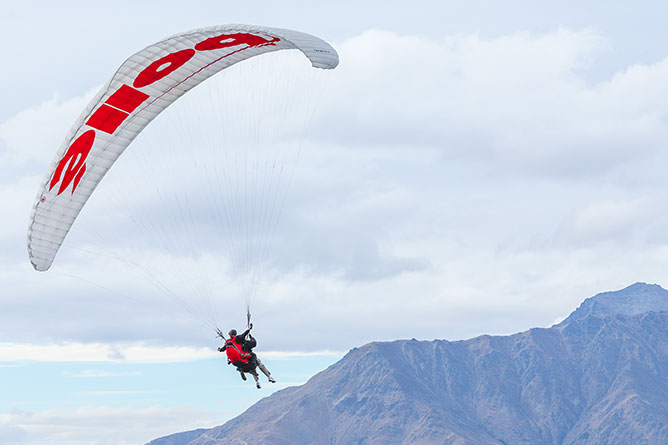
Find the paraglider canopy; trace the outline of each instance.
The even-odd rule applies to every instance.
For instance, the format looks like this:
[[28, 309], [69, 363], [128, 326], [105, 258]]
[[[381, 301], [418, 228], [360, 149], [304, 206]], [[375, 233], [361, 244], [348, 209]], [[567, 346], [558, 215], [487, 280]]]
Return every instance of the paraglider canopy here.
[[325, 69], [336, 68], [339, 56], [332, 47], [321, 39], [307, 34], [289, 30], [245, 25], [223, 25], [184, 32], [155, 43], [134, 54], [121, 65], [111, 79], [92, 100], [74, 124], [57, 153], [41, 185], [33, 207], [28, 232], [28, 251], [30, 260], [36, 270], [45, 271], [49, 269], [74, 221], [96, 187], [113, 164], [140, 132], [160, 113], [177, 99], [214, 74], [236, 63], [261, 54], [286, 49], [298, 49], [310, 60], [313, 67]]

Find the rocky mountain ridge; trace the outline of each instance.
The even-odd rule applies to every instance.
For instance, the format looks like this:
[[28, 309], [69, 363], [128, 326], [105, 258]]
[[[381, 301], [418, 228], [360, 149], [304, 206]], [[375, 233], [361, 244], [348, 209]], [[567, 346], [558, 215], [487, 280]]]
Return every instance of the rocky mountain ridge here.
[[668, 311], [668, 291], [656, 284], [648, 284], [639, 282], [618, 291], [606, 292], [600, 293], [583, 301], [581, 305], [563, 321], [559, 325], [564, 324], [574, 320], [583, 318], [593, 314], [600, 315], [616, 314], [625, 315], [634, 315], [649, 312]]

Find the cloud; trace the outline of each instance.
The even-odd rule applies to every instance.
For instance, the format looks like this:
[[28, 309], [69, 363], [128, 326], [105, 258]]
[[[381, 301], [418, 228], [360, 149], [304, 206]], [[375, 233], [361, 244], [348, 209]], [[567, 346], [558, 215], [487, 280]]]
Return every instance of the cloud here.
[[[139, 344], [124, 345], [110, 344], [88, 343], [39, 344], [0, 342], [0, 367], [11, 366], [20, 366], [21, 362], [33, 361], [42, 362], [65, 362], [104, 363], [117, 362], [142, 364], [151, 363], [175, 363], [216, 358], [220, 358], [221, 354], [213, 349], [186, 347], [162, 347]], [[334, 356], [341, 355], [340, 351], [323, 350], [309, 351], [296, 351], [262, 350], [262, 357], [274, 360], [288, 360], [316, 356]], [[142, 374], [138, 371], [127, 372], [121, 373], [88, 369], [67, 375], [77, 378], [97, 378], [104, 377], [137, 376]]]
[[[117, 345], [90, 343], [44, 344], [45, 345], [4, 342], [0, 344], [0, 355], [3, 361], [11, 362], [32, 361], [57, 362], [116, 362], [139, 363], [167, 363], [180, 362], [219, 357], [219, 353], [210, 349], [186, 347], [152, 347], [140, 344], [130, 345]], [[79, 377], [85, 376], [79, 373]]]
[[370, 31], [340, 45], [342, 63], [335, 90], [348, 93], [328, 96], [330, 103], [321, 125], [329, 124], [329, 135], [342, 145], [411, 147], [416, 145], [438, 147], [444, 157], [452, 159], [487, 157], [498, 165], [513, 169], [514, 174], [552, 174], [581, 177], [600, 173], [638, 156], [649, 156], [662, 146], [656, 142], [665, 139], [666, 101], [659, 99], [666, 85], [667, 59], [650, 66], [634, 66], [616, 74], [613, 79], [596, 84], [585, 81], [583, 76], [601, 54], [610, 50], [610, 42], [592, 29], [576, 31], [561, 29], [556, 32], [542, 34], [516, 33], [493, 39], [485, 39], [473, 33], [449, 36], [441, 40], [399, 35], [384, 31]]
[[230, 414], [223, 412], [204, 412], [184, 407], [164, 408], [155, 406], [139, 409], [124, 407], [116, 408], [101, 406], [83, 406], [74, 410], [54, 409], [39, 411], [16, 411], [0, 414], [0, 443], [16, 445], [43, 444], [61, 444], [78, 445], [104, 443], [124, 444], [145, 443], [158, 437], [174, 433], [204, 427], [211, 427], [219, 423], [221, 416]]
[[[205, 134], [204, 127], [226, 127], [205, 110], [205, 101], [188, 103], [188, 97], [207, 97], [206, 83], [175, 104], [174, 113], [158, 117], [132, 145], [100, 185], [75, 224], [51, 272], [35, 274], [25, 260], [25, 220], [36, 186], [51, 156], [28, 147], [47, 144], [40, 136], [23, 136], [36, 121], [47, 125], [56, 113], [64, 131], [90, 95], [67, 99], [55, 98], [6, 122], [0, 130], [11, 172], [0, 193], [11, 209], [1, 238], [2, 252], [0, 330], [29, 344], [51, 338], [77, 344], [134, 344], [214, 347], [211, 325], [240, 326], [246, 309], [238, 271], [246, 268], [243, 245], [235, 245], [223, 220], [249, 203], [232, 184], [236, 169], [213, 170], [214, 159], [229, 167], [237, 153], [203, 141], [235, 141], [247, 134], [262, 142], [256, 149], [301, 149], [283, 187], [264, 188], [285, 198], [280, 217], [255, 274], [253, 314], [270, 333], [296, 329], [318, 335], [296, 337], [293, 350], [344, 350], [361, 342], [404, 335], [404, 324], [416, 327], [413, 336], [463, 336], [511, 329], [514, 312], [528, 326], [546, 324], [588, 295], [632, 282], [665, 280], [658, 262], [665, 260], [668, 207], [659, 193], [665, 186], [666, 101], [661, 99], [668, 73], [668, 58], [652, 64], [629, 66], [609, 78], [592, 82], [587, 75], [614, 42], [590, 28], [540, 33], [517, 32], [494, 38], [465, 33], [437, 38], [373, 30], [337, 44], [342, 65], [316, 82], [301, 73], [284, 89], [277, 88], [278, 75], [267, 85], [258, 84], [257, 106], [270, 106], [273, 112], [260, 114], [237, 89], [218, 102], [239, 134]], [[322, 81], [314, 117], [277, 125], [278, 118], [295, 108]], [[134, 360], [131, 348], [109, 347], [92, 355], [103, 360]], [[198, 155], [187, 149], [179, 126], [203, 129], [194, 135]], [[266, 336], [262, 347], [282, 349], [280, 335]], [[238, 214], [235, 229], [257, 229]], [[344, 319], [351, 336], [340, 340]], [[236, 82], [233, 72], [224, 81]]]
[[65, 375], [76, 378], [88, 378], [111, 377], [116, 377], [137, 376], [141, 375], [141, 371], [125, 372], [117, 372], [103, 371], [91, 369], [83, 370], [79, 372], [75, 373], [69, 372], [65, 372]]
[[0, 421], [0, 445], [8, 445], [21, 444], [25, 443], [28, 437], [28, 433], [24, 428], [17, 426], [7, 425]]
[[[0, 159], [3, 171], [10, 172], [10, 168], [23, 167], [22, 171], [26, 170], [24, 166], [27, 162], [38, 162], [44, 166], [51, 161], [75, 119], [79, 115], [98, 89], [100, 87], [93, 89], [80, 97], [65, 99], [55, 96], [36, 107], [24, 110], [6, 121], [0, 124], [0, 139], [6, 148], [1, 154], [4, 156]], [[5, 174], [3, 180], [9, 179]]]
[[618, 242], [625, 239], [633, 243], [636, 239], [635, 234], [649, 222], [657, 217], [656, 205], [648, 198], [636, 198], [628, 201], [612, 200], [607, 200], [591, 202], [576, 210], [564, 220], [559, 235], [568, 241], [581, 245], [588, 245], [607, 240]]
[[337, 356], [341, 356], [344, 354], [340, 351], [323, 350], [315, 351], [275, 351], [270, 350], [266, 351], [262, 351], [262, 357], [267, 359], [276, 360], [285, 360], [302, 358], [307, 357], [316, 357], [329, 356], [333, 357]]
[[144, 390], [111, 390], [107, 391], [86, 391], [81, 394], [95, 396], [121, 396], [140, 395], [160, 393], [166, 391]]
[[[20, 247], [22, 250], [25, 246], [25, 235], [27, 230], [30, 213], [33, 201], [37, 193], [37, 185], [41, 179], [37, 176], [30, 175], [7, 183], [0, 182], [0, 199], [6, 207], [10, 211], [3, 222], [0, 232], [0, 262], [9, 256], [8, 254], [13, 253]], [[16, 258], [12, 256], [10, 261], [14, 262]]]

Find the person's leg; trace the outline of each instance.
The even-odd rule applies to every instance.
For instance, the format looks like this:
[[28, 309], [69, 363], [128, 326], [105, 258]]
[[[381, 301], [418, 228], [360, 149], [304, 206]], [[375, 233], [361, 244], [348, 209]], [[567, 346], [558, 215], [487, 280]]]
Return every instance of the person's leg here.
[[256, 385], [256, 386], [259, 390], [261, 387], [259, 380], [259, 377], [256, 371], [254, 370], [251, 372], [249, 372], [253, 377], [255, 381]]
[[262, 372], [264, 374], [268, 377], [269, 382], [274, 383], [275, 383], [275, 379], [272, 377], [270, 372], [263, 364], [260, 360], [256, 355], [255, 359], [257, 364], [257, 366]]
[[245, 375], [244, 373], [243, 364], [239, 362], [235, 362], [234, 365], [236, 369], [240, 374], [241, 377], [243, 381], [247, 380]]

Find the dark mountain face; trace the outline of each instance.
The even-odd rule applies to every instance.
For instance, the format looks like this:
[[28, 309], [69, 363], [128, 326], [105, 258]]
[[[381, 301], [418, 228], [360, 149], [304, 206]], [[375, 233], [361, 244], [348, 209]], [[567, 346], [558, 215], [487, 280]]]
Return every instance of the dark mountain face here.
[[[239, 417], [178, 444], [200, 445], [257, 443], [268, 444], [551, 444], [668, 443], [668, 312], [651, 312], [662, 306], [665, 290], [645, 285], [636, 285], [619, 292], [625, 294], [620, 303], [620, 295], [601, 294], [588, 300], [563, 323], [548, 329], [538, 329], [503, 337], [484, 336], [464, 341], [401, 341], [369, 344], [349, 352], [342, 360], [314, 377], [305, 385], [280, 391], [256, 404]], [[632, 287], [641, 297], [642, 307], [653, 307], [640, 314], [625, 314]], [[620, 313], [613, 312], [615, 307], [621, 307]]]

